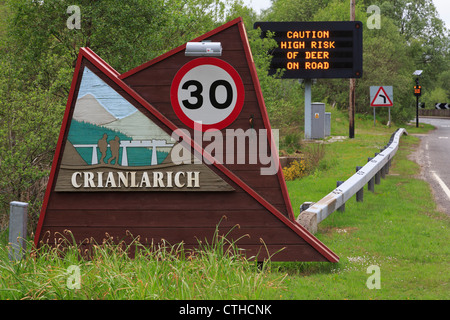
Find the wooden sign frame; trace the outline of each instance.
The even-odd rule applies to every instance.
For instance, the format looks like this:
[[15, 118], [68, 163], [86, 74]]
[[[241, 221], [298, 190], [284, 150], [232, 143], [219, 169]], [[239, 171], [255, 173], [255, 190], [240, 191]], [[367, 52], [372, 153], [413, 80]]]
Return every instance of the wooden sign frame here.
[[[247, 256], [262, 260], [271, 256], [271, 260], [290, 261], [339, 261], [338, 256], [296, 222], [281, 168], [259, 82], [242, 19], [238, 18], [192, 41], [210, 40], [223, 43], [223, 54], [221, 58], [236, 69], [243, 81], [246, 92], [243, 107], [236, 119], [225, 128], [216, 130], [226, 136], [229, 130], [246, 133], [249, 128], [254, 128], [261, 145], [265, 145], [270, 154], [270, 165], [277, 167], [273, 175], [263, 175], [259, 173], [268, 165], [258, 160], [257, 164], [239, 163], [237, 154], [231, 164], [217, 161], [218, 156], [225, 155], [226, 150], [215, 150], [214, 156], [207, 147], [207, 141], [195, 139], [199, 132], [185, 125], [177, 116], [170, 102], [170, 92], [173, 79], [179, 69], [196, 57], [185, 57], [184, 52], [186, 44], [123, 74], [117, 72], [89, 48], [81, 48], [76, 66], [48, 184], [35, 236], [36, 247], [43, 243], [56, 244], [59, 236], [69, 229], [78, 243], [82, 243], [86, 239], [93, 239], [99, 244], [106, 235], [116, 240], [123, 240], [129, 234], [140, 237], [140, 241], [146, 245], [157, 244], [163, 239], [173, 244], [182, 243], [186, 249], [197, 247], [199, 240], [211, 239], [219, 223], [220, 233], [234, 239]], [[84, 68], [88, 68], [147, 118], [169, 135], [177, 132], [177, 140], [197, 158], [200, 166], [208, 166], [212, 176], [223, 182], [221, 191], [191, 189], [184, 192], [172, 192], [168, 189], [121, 192], [116, 189], [77, 192], [57, 189], [58, 179], [64, 179], [61, 170], [68, 147], [68, 138], [82, 80]], [[71, 173], [76, 186], [83, 185], [81, 175]], [[245, 145], [248, 151], [251, 145], [250, 138], [246, 136]], [[267, 136], [261, 136], [258, 132], [266, 132]], [[245, 160], [251, 156], [246, 151]]]

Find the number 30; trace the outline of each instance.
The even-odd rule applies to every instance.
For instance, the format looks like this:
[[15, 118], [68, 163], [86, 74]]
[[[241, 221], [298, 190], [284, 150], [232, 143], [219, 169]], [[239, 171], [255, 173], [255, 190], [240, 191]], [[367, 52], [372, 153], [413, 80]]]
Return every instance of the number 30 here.
[[[211, 85], [209, 89], [209, 99], [213, 107], [220, 109], [224, 109], [228, 108], [231, 104], [233, 100], [233, 92], [231, 84], [225, 80], [215, 80]], [[188, 90], [190, 86], [195, 86], [195, 90], [190, 92], [190, 97], [195, 98], [196, 102], [192, 103], [187, 99], [181, 101], [184, 107], [191, 110], [201, 108], [203, 104], [203, 98], [202, 94], [203, 90], [203, 85], [199, 81], [193, 80], [187, 80], [182, 86], [182, 90]], [[226, 100], [222, 103], [217, 101], [216, 93], [218, 86], [223, 86], [226, 90]]]

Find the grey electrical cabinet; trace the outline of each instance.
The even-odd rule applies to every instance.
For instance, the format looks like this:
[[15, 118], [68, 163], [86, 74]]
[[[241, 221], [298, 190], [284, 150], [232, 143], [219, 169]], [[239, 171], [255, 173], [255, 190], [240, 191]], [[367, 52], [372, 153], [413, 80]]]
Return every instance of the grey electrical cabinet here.
[[325, 136], [325, 103], [311, 103], [311, 106], [305, 106], [306, 110], [305, 111], [305, 139], [323, 139]]

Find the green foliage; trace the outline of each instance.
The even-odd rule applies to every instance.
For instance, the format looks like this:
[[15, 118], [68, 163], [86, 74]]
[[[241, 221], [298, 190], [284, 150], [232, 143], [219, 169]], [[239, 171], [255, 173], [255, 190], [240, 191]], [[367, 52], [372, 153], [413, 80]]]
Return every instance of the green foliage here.
[[39, 204], [42, 199], [45, 188], [45, 183], [44, 179], [48, 174], [62, 117], [63, 106], [59, 105], [54, 96], [34, 83], [27, 83], [21, 80], [21, 71], [12, 67], [8, 60], [0, 60], [0, 204], [0, 209], [3, 213], [9, 209], [9, 201], [22, 201], [30, 203], [29, 211], [32, 222], [36, 221]]
[[326, 7], [330, 0], [274, 0], [270, 9], [266, 13], [264, 18], [268, 21], [311, 21], [318, 9]]

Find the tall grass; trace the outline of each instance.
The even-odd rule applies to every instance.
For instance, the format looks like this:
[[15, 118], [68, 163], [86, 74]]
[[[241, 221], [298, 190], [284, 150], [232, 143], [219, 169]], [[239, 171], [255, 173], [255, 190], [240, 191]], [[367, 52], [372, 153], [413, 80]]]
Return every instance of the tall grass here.
[[[113, 243], [110, 239], [101, 244], [93, 244], [87, 252], [80, 246], [74, 245], [70, 236], [56, 246], [43, 245], [37, 249], [29, 249], [21, 261], [13, 262], [8, 259], [8, 246], [0, 244], [0, 299], [182, 299], [264, 299], [270, 297], [283, 286], [284, 275], [278, 273], [272, 274], [267, 263], [258, 266], [255, 259], [246, 258], [234, 243], [219, 235], [216, 229], [212, 242], [202, 241], [196, 249], [187, 250], [182, 243], [173, 245], [164, 242], [151, 246], [143, 246], [136, 237], [131, 243]], [[73, 270], [78, 270], [80, 274], [79, 278]], [[32, 242], [27, 247], [32, 248]]]

